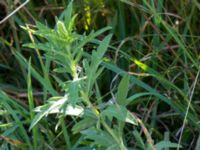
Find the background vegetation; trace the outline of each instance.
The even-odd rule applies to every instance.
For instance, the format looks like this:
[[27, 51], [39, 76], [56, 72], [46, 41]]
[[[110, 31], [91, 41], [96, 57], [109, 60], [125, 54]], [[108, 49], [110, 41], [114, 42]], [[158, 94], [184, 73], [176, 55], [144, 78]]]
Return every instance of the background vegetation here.
[[[7, 21], [0, 25], [0, 145], [0, 149], [32, 149], [37, 150], [42, 149], [62, 149], [83, 150], [98, 149], [119, 150], [132, 149], [145, 150], [150, 149], [163, 150], [175, 149], [200, 150], [200, 140], [199, 136], [200, 126], [199, 122], [200, 108], [200, 87], [199, 76], [200, 66], [199, 62], [200, 56], [200, 42], [199, 17], [200, 3], [196, 0], [116, 0], [74, 0], [72, 4], [69, 0], [32, 0]], [[1, 19], [24, 1], [14, 0], [0, 1], [0, 15]]]

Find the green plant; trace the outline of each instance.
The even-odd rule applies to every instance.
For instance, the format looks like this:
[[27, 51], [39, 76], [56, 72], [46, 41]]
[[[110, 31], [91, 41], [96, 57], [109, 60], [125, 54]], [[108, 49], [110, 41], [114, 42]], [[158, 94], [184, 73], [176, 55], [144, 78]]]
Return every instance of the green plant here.
[[[53, 72], [61, 73], [64, 77], [64, 79], [59, 76], [52, 73], [53, 78], [60, 86], [62, 91], [64, 91], [64, 96], [58, 96], [48, 81], [44, 82], [39, 79], [37, 73], [32, 70], [33, 74], [46, 88], [53, 96], [42, 106], [40, 106], [35, 109], [38, 113], [32, 121], [30, 129], [34, 128], [43, 117], [49, 114], [58, 114], [58, 122], [56, 126], [57, 127], [61, 125], [66, 144], [68, 149], [73, 149], [79, 144], [76, 144], [74, 148], [70, 138], [69, 131], [66, 129], [65, 120], [66, 115], [77, 117], [72, 117], [76, 122], [72, 128], [74, 133], [81, 133], [79, 143], [82, 145], [86, 139], [90, 141], [90, 145], [94, 147], [112, 149], [126, 149], [127, 145], [124, 133], [125, 122], [129, 123], [133, 125], [138, 125], [138, 118], [125, 107], [134, 99], [127, 99], [129, 88], [130, 75], [124, 75], [118, 87], [116, 94], [111, 93], [112, 97], [109, 101], [105, 102], [102, 101], [102, 97], [98, 91], [99, 87], [97, 81], [104, 68], [100, 66], [103, 60], [104, 55], [109, 46], [109, 43], [111, 39], [111, 35], [106, 36], [103, 41], [100, 41], [97, 50], [93, 50], [91, 54], [84, 50], [84, 46], [89, 43], [95, 44], [95, 37], [108, 30], [109, 28], [102, 29], [96, 32], [92, 32], [88, 35], [80, 35], [75, 32], [74, 23], [76, 16], [72, 16], [72, 3], [70, 3], [67, 10], [63, 13], [57, 22], [55, 29], [51, 29], [40, 23], [37, 23], [37, 30], [26, 28], [29, 32], [43, 38], [48, 42], [44, 43], [34, 43], [24, 45], [31, 48], [43, 50], [47, 61], [54, 64]], [[147, 132], [146, 134], [148, 141], [149, 149], [155, 149], [153, 142], [149, 134]], [[148, 90], [162, 99], [168, 101], [167, 99], [160, 95], [156, 91]], [[148, 86], [138, 80], [140, 87], [141, 85]], [[19, 61], [22, 60], [20, 55], [18, 53]], [[145, 128], [140, 119], [140, 124]], [[169, 147], [173, 145], [168, 144]], [[118, 72], [122, 73], [123, 71]]]
[[[35, 111], [39, 113], [33, 118], [30, 129], [34, 128], [43, 117], [49, 114], [58, 114], [59, 121], [56, 127], [61, 125], [68, 150], [72, 148], [72, 144], [66, 127], [64, 119], [67, 115], [80, 117], [81, 120], [74, 125], [72, 129], [75, 134], [81, 132], [84, 139], [92, 140], [90, 144], [98, 148], [104, 147], [114, 149], [125, 149], [125, 145], [123, 139], [123, 131], [124, 123], [128, 122], [136, 126], [137, 122], [135, 118], [125, 107], [129, 81], [129, 76], [125, 76], [119, 87], [116, 99], [111, 102], [115, 103], [102, 106], [104, 104], [98, 100], [101, 96], [97, 97], [94, 91], [98, 90], [97, 79], [104, 69], [100, 65], [103, 59], [103, 57], [109, 45], [112, 36], [110, 35], [106, 36], [103, 41], [99, 44], [97, 50], [93, 50], [91, 55], [84, 57], [84, 46], [88, 43], [93, 41], [95, 37], [108, 30], [109, 28], [102, 29], [96, 32], [92, 32], [88, 35], [79, 35], [74, 30], [74, 22], [76, 15], [72, 17], [72, 3], [70, 3], [66, 11], [57, 22], [55, 29], [51, 29], [40, 23], [37, 23], [37, 30], [26, 29], [35, 35], [46, 39], [47, 43], [40, 43], [26, 44], [26, 46], [44, 51], [45, 57], [51, 63], [55, 63], [53, 71], [59, 73], [69, 76], [64, 80], [53, 74], [54, 78], [61, 87], [61, 91], [64, 91], [64, 96], [55, 95], [52, 91], [50, 86], [47, 90], [53, 95], [43, 106], [36, 107]], [[113, 118], [117, 118], [117, 124], [112, 127]], [[122, 89], [124, 85], [127, 89]], [[17, 57], [21, 57], [19, 53]], [[76, 120], [78, 119], [72, 117]], [[108, 117], [108, 122], [106, 121]]]
[[[74, 0], [74, 9], [79, 15], [73, 15], [72, 3], [69, 3], [68, 7], [59, 18], [51, 19], [65, 7], [66, 1], [48, 0], [39, 2], [33, 1], [23, 9], [9, 21], [9, 26], [5, 26], [4, 35], [0, 40], [1, 48], [0, 63], [0, 88], [4, 91], [0, 91], [0, 112], [1, 122], [0, 129], [1, 149], [91, 149], [164, 149], [175, 148], [179, 149], [182, 145], [184, 149], [193, 148], [198, 136], [199, 126], [199, 108], [198, 104], [199, 92], [199, 66], [198, 45], [199, 41], [198, 30], [198, 16], [199, 3], [195, 1], [181, 1], [179, 5], [174, 1], [155, 1], [151, 0], [133, 1], [128, 0], [104, 1], [85, 0], [81, 2]], [[7, 55], [8, 49], [14, 54], [20, 64], [16, 63], [12, 56]], [[39, 15], [44, 17], [35, 26], [27, 24], [40, 19]], [[17, 29], [17, 25], [23, 25], [26, 32]], [[101, 29], [105, 25], [113, 26]], [[199, 139], [195, 146], [199, 148]], [[85, 29], [87, 33], [80, 33]], [[20, 47], [22, 42], [25, 47]], [[89, 30], [96, 29], [96, 32]], [[56, 21], [56, 26], [52, 27]]]

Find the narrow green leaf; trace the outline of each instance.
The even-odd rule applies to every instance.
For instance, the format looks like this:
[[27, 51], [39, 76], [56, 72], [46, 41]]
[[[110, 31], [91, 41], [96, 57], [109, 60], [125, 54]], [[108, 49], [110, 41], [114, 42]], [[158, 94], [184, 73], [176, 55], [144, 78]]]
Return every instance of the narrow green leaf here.
[[149, 92], [146, 92], [142, 93], [137, 93], [127, 98], [127, 102], [126, 105], [128, 105], [135, 100], [140, 97], [149, 95], [153, 95], [153, 94]]
[[142, 138], [140, 133], [136, 130], [134, 130], [133, 133], [134, 136], [138, 146], [143, 150], [147, 149], [145, 147], [144, 141], [143, 143], [143, 138]]
[[[165, 148], [177, 148], [178, 146], [178, 144], [177, 143], [173, 143], [169, 141], [162, 141], [158, 143], [155, 145], [156, 150], [163, 150]], [[182, 148], [182, 146], [179, 147]]]
[[70, 22], [73, 20], [71, 20], [73, 12], [73, 1], [71, 1], [68, 5], [66, 11], [64, 13], [65, 18], [64, 19], [65, 25], [68, 30], [70, 26]]
[[[28, 72], [27, 84], [28, 86], [28, 99], [29, 105], [30, 117], [31, 121], [33, 119], [35, 115], [33, 111], [34, 107], [34, 101], [32, 87], [31, 72], [31, 59], [29, 59]], [[33, 141], [34, 149], [38, 149], [38, 142], [37, 144], [38, 136], [38, 129], [39, 128], [35, 127], [32, 132], [33, 134]]]
[[120, 84], [119, 84], [117, 93], [116, 98], [117, 103], [121, 105], [125, 106], [127, 103], [126, 99], [128, 94], [129, 88], [129, 84], [130, 76], [128, 75], [124, 75], [121, 81], [120, 80]]

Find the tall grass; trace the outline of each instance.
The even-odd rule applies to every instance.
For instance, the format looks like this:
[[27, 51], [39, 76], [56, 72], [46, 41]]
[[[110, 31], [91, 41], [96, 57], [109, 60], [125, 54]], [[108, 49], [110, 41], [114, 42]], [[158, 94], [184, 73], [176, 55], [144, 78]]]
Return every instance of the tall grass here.
[[[103, 0], [64, 1], [32, 1], [25, 7], [10, 19], [0, 31], [1, 36], [0, 41], [0, 89], [0, 112], [1, 122], [0, 127], [1, 149], [71, 149], [75, 150], [104, 149], [122, 150], [129, 149], [154, 149], [159, 150], [166, 149], [193, 149], [198, 150], [200, 146], [199, 141], [199, 98], [200, 94], [199, 73], [200, 69], [199, 62], [199, 38], [198, 21], [200, 4], [197, 0], [189, 1], [158, 1], [148, 0], [137, 1], [123, 0], [111, 1]], [[9, 4], [7, 10], [13, 9]], [[6, 3], [12, 4], [11, 0]]]

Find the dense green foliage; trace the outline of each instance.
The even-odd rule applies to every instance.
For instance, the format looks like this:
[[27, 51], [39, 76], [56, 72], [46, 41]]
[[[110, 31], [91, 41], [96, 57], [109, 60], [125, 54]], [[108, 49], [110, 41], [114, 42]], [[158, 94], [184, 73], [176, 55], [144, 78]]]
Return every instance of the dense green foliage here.
[[[90, 150], [94, 149], [101, 150], [123, 150], [127, 149], [134, 150], [148, 150], [191, 149], [200, 150], [199, 130], [200, 108], [199, 104], [200, 90], [199, 74], [200, 68], [200, 55], [199, 46], [200, 42], [199, 19], [200, 3], [196, 0], [186, 0], [180, 1], [148, 0], [78, 0], [71, 1], [63, 0], [48, 0], [40, 1], [31, 1], [0, 27], [0, 146], [2, 150], [28, 149], [39, 150], [47, 149]], [[10, 0], [0, 3], [0, 18], [15, 8], [20, 2], [14, 3]]]

